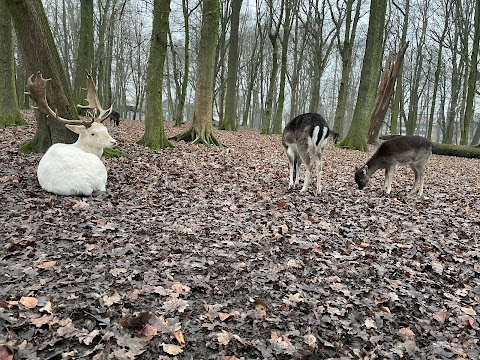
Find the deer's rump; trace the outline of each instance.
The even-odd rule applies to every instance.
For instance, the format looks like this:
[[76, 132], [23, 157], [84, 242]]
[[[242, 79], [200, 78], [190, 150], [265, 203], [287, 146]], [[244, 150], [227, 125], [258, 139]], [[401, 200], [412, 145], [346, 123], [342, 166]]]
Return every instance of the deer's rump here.
[[43, 157], [38, 165], [37, 174], [40, 185], [44, 190], [60, 195], [84, 195], [89, 196], [95, 191], [106, 191], [107, 171], [102, 161], [95, 155], [84, 151], [74, 146], [63, 144], [53, 144]]

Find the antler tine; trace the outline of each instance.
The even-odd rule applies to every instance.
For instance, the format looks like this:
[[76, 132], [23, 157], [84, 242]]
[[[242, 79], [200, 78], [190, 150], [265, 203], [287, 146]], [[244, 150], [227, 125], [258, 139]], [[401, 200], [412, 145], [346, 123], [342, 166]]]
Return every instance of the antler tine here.
[[52, 79], [44, 79], [41, 72], [38, 70], [37, 74], [33, 74], [28, 78], [27, 82], [28, 92], [26, 92], [35, 102], [38, 105], [35, 107], [45, 114], [65, 124], [83, 125], [87, 127], [91, 126], [94, 120], [80, 120], [66, 119], [59, 116], [56, 111], [52, 110], [48, 104], [46, 97], [46, 93], [47, 83]]
[[79, 104], [76, 106], [85, 109], [97, 109], [99, 113], [95, 120], [97, 122], [102, 122], [109, 117], [113, 109], [113, 104], [107, 110], [103, 109], [98, 98], [96, 87], [93, 80], [92, 76], [87, 70], [87, 95], [86, 100], [88, 103], [87, 105], [83, 105]]

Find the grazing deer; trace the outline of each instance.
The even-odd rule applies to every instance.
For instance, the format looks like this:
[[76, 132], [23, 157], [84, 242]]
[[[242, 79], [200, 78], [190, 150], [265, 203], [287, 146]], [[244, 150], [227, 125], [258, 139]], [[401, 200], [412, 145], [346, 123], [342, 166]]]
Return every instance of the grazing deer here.
[[322, 157], [324, 148], [326, 144], [329, 133], [329, 129], [325, 120], [321, 115], [314, 113], [306, 113], [296, 117], [289, 122], [284, 129], [282, 143], [286, 151], [289, 162], [289, 188], [296, 187], [299, 183], [299, 176], [300, 166], [302, 162], [306, 165], [306, 172], [303, 186], [300, 192], [305, 192], [309, 185], [313, 165], [311, 157], [313, 155], [317, 168], [317, 179], [316, 194], [321, 193]]
[[111, 115], [111, 108], [104, 110], [100, 105], [93, 80], [90, 74], [87, 75], [87, 99], [89, 104], [85, 106], [78, 106], [84, 108], [96, 108], [99, 113], [98, 117], [87, 120], [70, 120], [62, 118], [54, 111], [49, 106], [46, 99], [46, 87], [49, 80], [43, 78], [41, 72], [30, 76], [27, 82], [28, 90], [27, 94], [34, 100], [39, 110], [51, 118], [64, 123], [68, 129], [78, 134], [78, 140], [73, 144], [56, 143], [51, 146], [40, 160], [37, 171], [38, 181], [44, 190], [60, 195], [90, 195], [95, 191], [106, 191], [107, 171], [101, 159], [103, 148], [110, 147], [116, 144], [116, 140], [111, 137], [102, 122]]
[[109, 117], [111, 122], [112, 120], [115, 126], [119, 126], [120, 120], [120, 113], [118, 111], [114, 110], [113, 110], [110, 115]]
[[420, 136], [400, 136], [382, 143], [377, 150], [364, 166], [356, 170], [355, 175], [355, 180], [358, 185], [359, 189], [363, 189], [367, 184], [371, 176], [379, 169], [385, 169], [385, 175], [384, 190], [388, 195], [391, 191], [392, 181], [398, 165], [409, 165], [415, 174], [414, 184], [411, 193], [418, 192], [418, 196], [422, 196], [423, 192], [425, 169], [425, 165], [432, 153], [432, 142], [425, 138]]

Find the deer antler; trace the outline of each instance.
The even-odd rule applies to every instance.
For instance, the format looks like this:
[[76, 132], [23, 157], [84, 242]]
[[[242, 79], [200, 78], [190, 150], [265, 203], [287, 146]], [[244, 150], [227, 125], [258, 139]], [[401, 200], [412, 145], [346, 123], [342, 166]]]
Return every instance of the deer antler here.
[[87, 70], [87, 99], [88, 105], [81, 105], [79, 104], [76, 106], [85, 109], [96, 109], [99, 111], [99, 115], [95, 119], [96, 122], [102, 122], [109, 117], [112, 111], [113, 104], [108, 109], [104, 110], [101, 106], [93, 79], [90, 73], [89, 74]]
[[65, 119], [59, 116], [56, 111], [53, 111], [49, 106], [46, 99], [46, 93], [47, 83], [52, 79], [44, 79], [40, 70], [37, 74], [33, 74], [28, 78], [27, 82], [28, 92], [26, 92], [35, 102], [38, 105], [35, 107], [48, 116], [56, 119], [61, 122], [66, 124], [83, 125], [87, 127], [90, 127], [94, 120], [75, 120]]

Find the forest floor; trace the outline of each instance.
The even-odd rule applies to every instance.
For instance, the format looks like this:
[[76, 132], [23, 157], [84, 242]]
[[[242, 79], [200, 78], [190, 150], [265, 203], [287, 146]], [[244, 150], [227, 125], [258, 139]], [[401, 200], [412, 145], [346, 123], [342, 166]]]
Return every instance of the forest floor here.
[[[19, 154], [18, 145], [34, 136], [35, 126], [31, 116], [30, 125], [0, 130], [0, 359], [353, 359], [480, 359], [480, 160], [433, 155], [428, 163], [424, 199], [407, 195], [414, 181], [410, 168], [399, 168], [389, 197], [381, 192], [384, 175], [378, 171], [364, 190], [358, 190], [353, 180], [355, 166], [363, 164], [370, 154], [336, 148], [330, 143], [325, 150], [322, 194], [315, 196], [313, 182], [307, 194], [287, 190], [287, 159], [278, 136], [265, 136], [245, 128], [235, 132], [213, 131], [228, 148], [196, 146], [181, 142], [171, 149], [153, 151], [134, 144], [143, 135], [143, 122], [123, 121], [119, 127], [110, 127], [110, 133], [132, 157], [105, 159], [108, 174], [107, 191], [91, 197], [61, 197], [42, 191], [35, 176], [40, 154]], [[170, 136], [180, 131], [167, 124], [166, 131]]]

